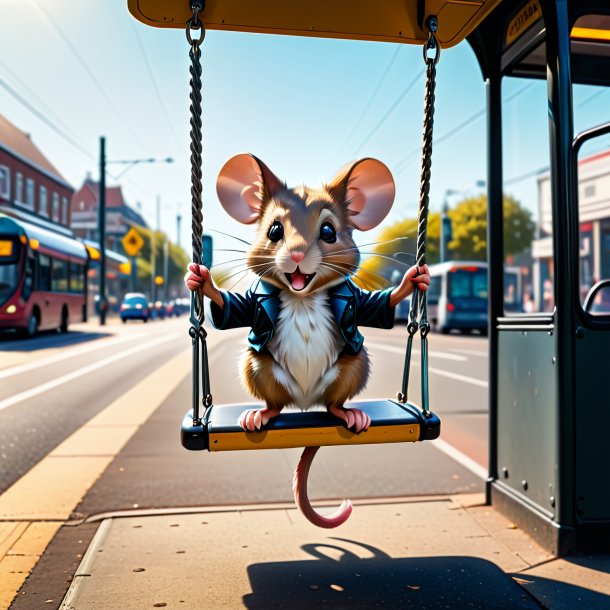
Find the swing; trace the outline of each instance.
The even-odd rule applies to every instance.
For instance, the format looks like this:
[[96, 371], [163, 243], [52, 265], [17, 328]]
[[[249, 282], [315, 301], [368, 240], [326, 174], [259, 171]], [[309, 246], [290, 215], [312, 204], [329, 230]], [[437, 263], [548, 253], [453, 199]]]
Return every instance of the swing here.
[[[357, 434], [347, 429], [339, 418], [325, 412], [282, 413], [269, 421], [259, 432], [245, 432], [238, 423], [239, 417], [246, 407], [256, 408], [264, 405], [214, 405], [211, 392], [202, 293], [192, 293], [189, 335], [192, 341], [192, 408], [184, 417], [181, 429], [181, 442], [186, 449], [216, 451], [328, 446], [423, 441], [437, 438], [440, 433], [440, 420], [429, 408], [428, 377], [428, 349], [427, 336], [430, 330], [427, 314], [426, 293], [416, 289], [411, 298], [402, 386], [395, 399], [351, 401], [344, 406], [361, 409], [371, 417], [369, 430]], [[186, 36], [190, 46], [191, 173], [193, 261], [202, 261], [202, 219], [201, 152], [202, 148], [201, 117], [201, 45], [205, 36], [205, 25], [199, 18], [204, 6], [203, 0], [190, 0], [191, 16], [185, 9], [187, 1], [170, 16], [153, 0], [129, 0], [129, 10], [142, 22], [163, 27], [175, 27], [186, 22]], [[426, 84], [416, 263], [420, 267], [426, 264], [426, 240], [429, 197], [436, 66], [440, 53], [440, 43], [437, 37], [438, 21], [435, 15], [424, 18], [424, 2], [418, 2], [418, 14], [428, 34], [422, 49], [426, 67]], [[422, 404], [421, 409], [408, 400], [411, 354], [414, 337], [419, 331], [421, 339], [421, 382]], [[262, 27], [250, 14], [246, 16], [254, 22], [247, 26], [225, 28], [260, 32]], [[219, 2], [209, 9], [217, 29], [224, 28], [219, 23]], [[482, 19], [495, 2], [483, 2]], [[396, 40], [390, 36], [379, 37], [367, 35], [366, 39]], [[287, 33], [288, 28], [277, 26], [268, 31]], [[335, 22], [326, 29], [336, 34], [339, 29]], [[465, 20], [459, 33], [463, 37], [468, 33], [463, 30], [469, 23]], [[294, 28], [289, 33], [308, 33]], [[232, 3], [226, 2], [229, 9], [236, 9]], [[412, 41], [416, 42], [419, 34], [413, 34]]]

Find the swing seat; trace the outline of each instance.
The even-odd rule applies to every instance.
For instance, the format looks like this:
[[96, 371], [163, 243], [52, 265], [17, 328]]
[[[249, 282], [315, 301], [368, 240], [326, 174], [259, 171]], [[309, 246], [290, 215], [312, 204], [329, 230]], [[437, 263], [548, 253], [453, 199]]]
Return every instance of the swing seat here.
[[182, 422], [181, 435], [182, 446], [190, 450], [226, 451], [239, 450], [293, 448], [312, 446], [350, 445], [424, 441], [437, 438], [440, 433], [440, 420], [434, 413], [424, 416], [420, 409], [411, 403], [404, 404], [391, 399], [379, 399], [348, 402], [345, 407], [359, 408], [371, 417], [371, 425], [367, 431], [356, 434], [347, 429], [342, 420], [326, 412], [285, 412], [274, 418], [259, 432], [246, 432], [238, 424], [239, 415], [248, 408], [254, 408], [259, 405], [216, 405], [207, 409], [200, 425], [193, 425], [192, 410], [186, 414]]

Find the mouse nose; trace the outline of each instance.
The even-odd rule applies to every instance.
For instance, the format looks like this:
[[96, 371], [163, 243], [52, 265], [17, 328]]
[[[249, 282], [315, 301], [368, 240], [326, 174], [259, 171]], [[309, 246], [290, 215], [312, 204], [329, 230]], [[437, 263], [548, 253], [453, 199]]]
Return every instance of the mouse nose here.
[[291, 259], [298, 264], [303, 260], [305, 256], [305, 252], [296, 251], [298, 252], [292, 252], [291, 255]]

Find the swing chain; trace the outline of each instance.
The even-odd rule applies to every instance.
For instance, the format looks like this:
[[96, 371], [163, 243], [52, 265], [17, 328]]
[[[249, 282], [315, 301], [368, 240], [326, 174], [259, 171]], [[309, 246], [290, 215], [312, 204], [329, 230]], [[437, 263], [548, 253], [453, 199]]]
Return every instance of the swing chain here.
[[[191, 48], [189, 52], [190, 63], [190, 115], [191, 187], [192, 237], [193, 259], [198, 265], [202, 263], [202, 243], [203, 225], [202, 202], [202, 89], [201, 45], [205, 36], [205, 27], [199, 16], [205, 5], [204, 0], [189, 0], [193, 16], [186, 22], [186, 38]], [[192, 340], [193, 354], [193, 425], [200, 425], [199, 404], [200, 389], [202, 397], [201, 403], [204, 408], [211, 406], [212, 400], [210, 389], [208, 359], [206, 338], [207, 334], [203, 326], [204, 314], [204, 304], [203, 293], [199, 291], [192, 294], [191, 301], [189, 334]], [[192, 31], [200, 31], [199, 37], [192, 37]]]
[[[428, 37], [423, 47], [423, 55], [426, 66], [426, 82], [423, 130], [422, 161], [420, 179], [420, 201], [419, 206], [416, 263], [419, 272], [426, 263], [426, 246], [432, 154], [432, 141], [434, 116], [436, 65], [440, 57], [440, 46], [435, 35], [438, 27], [437, 16], [429, 16], [426, 21]], [[402, 389], [397, 395], [398, 401], [404, 404], [408, 399], [408, 390], [412, 345], [415, 334], [420, 330], [421, 344], [422, 409], [424, 417], [429, 417], [428, 372], [427, 336], [431, 330], [427, 315], [427, 294], [416, 287], [411, 299], [409, 314], [408, 333]], [[434, 50], [434, 56], [429, 56], [430, 50]]]

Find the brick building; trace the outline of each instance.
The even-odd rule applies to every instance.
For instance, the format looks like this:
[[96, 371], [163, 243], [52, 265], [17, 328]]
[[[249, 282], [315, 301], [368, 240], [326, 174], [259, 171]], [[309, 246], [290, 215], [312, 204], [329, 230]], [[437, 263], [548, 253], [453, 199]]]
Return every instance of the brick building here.
[[[120, 186], [106, 187], [106, 247], [117, 252], [124, 253], [121, 241], [131, 226], [136, 225], [147, 227], [147, 223], [141, 215], [127, 204], [124, 197]], [[88, 175], [81, 188], [73, 194], [71, 201], [71, 228], [76, 236], [88, 240], [99, 241], [98, 224], [99, 196], [99, 184]]]
[[19, 129], [0, 114], [0, 211], [17, 218], [70, 236], [70, 203], [74, 189], [33, 142], [29, 135]]

